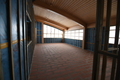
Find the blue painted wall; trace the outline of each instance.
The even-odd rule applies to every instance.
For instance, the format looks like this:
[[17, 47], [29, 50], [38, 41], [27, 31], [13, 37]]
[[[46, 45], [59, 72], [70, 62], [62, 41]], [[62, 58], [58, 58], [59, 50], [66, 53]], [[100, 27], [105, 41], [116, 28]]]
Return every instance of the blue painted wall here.
[[[95, 28], [87, 28], [86, 31], [86, 35], [85, 40], [86, 38], [85, 42], [86, 46], [85, 44], [85, 49], [92, 51], [94, 51], [95, 37]], [[104, 37], [105, 33], [104, 35], [105, 31], [105, 27], [103, 27], [102, 34], [102, 47], [101, 47], [103, 50], [104, 46], [103, 47], [104, 44]], [[109, 44], [109, 47], [113, 47], [113, 44]]]
[[[0, 40], [1, 38], [0, 44], [3, 43], [9, 42], [8, 41], [8, 35], [7, 37], [8, 33], [7, 26], [8, 26], [7, 21], [7, 16], [6, 16], [8, 12], [7, 8], [6, 10], [7, 6], [6, 0], [0, 0]], [[10, 80], [11, 78], [10, 67], [11, 69], [10, 62], [10, 57], [8, 56], [10, 56], [9, 52], [9, 48], [8, 47], [1, 50], [2, 55], [1, 53], [2, 57], [2, 64], [3, 70], [4, 80]]]
[[65, 38], [65, 43], [72, 45], [77, 47], [82, 48], [82, 40], [69, 39]]
[[95, 28], [87, 28], [86, 31], [86, 36], [85, 34], [86, 38], [85, 37], [86, 41], [85, 39], [86, 44], [85, 42], [86, 45], [85, 46], [87, 50], [94, 51], [94, 47], [95, 39]]
[[62, 38], [44, 38], [44, 43], [61, 43], [62, 42]]
[[[37, 34], [37, 43], [42, 43], [42, 23], [40, 22], [36, 22]], [[44, 43], [61, 43], [62, 42], [62, 38], [44, 38]]]
[[37, 43], [42, 43], [42, 23], [40, 22], [36, 22], [37, 34]]
[[[23, 1], [25, 0], [20, 0], [20, 38], [22, 41], [20, 43], [21, 50], [22, 60], [22, 79], [20, 79], [20, 61], [19, 54], [20, 56], [19, 50], [18, 43], [16, 43], [12, 45], [14, 58], [14, 66], [15, 80], [25, 80], [25, 57], [26, 51], [25, 47], [26, 43], [26, 40], [22, 40], [22, 39], [26, 39], [26, 36], [22, 36], [26, 34], [23, 34], [23, 28], [26, 28], [24, 27], [23, 27], [22, 18], [23, 14], [22, 13], [22, 5], [23, 7], [22, 1]], [[9, 28], [8, 21], [8, 1], [10, 0], [0, 0], [0, 44], [5, 43], [7, 43], [9, 39], [8, 34], [9, 29], [8, 26]], [[9, 47], [7, 47], [5, 48], [0, 50], [1, 52], [2, 58], [2, 62], [3, 74], [4, 80], [9, 80], [13, 79], [11, 77], [11, 62], [10, 58]], [[30, 15], [31, 18], [33, 22], [32, 23], [32, 30], [31, 28], [32, 36], [32, 43], [28, 46], [29, 60], [29, 68], [28, 75], [30, 72], [31, 63], [33, 51], [35, 43], [33, 42], [35, 42], [34, 37], [34, 16], [33, 11], [32, 0], [28, 0], [28, 4], [27, 8], [30, 10], [27, 10]], [[17, 1], [19, 0], [12, 0], [12, 22], [11, 20], [12, 24], [12, 41], [18, 40], [18, 24], [17, 20], [18, 16], [17, 11]], [[24, 32], [26, 33], [26, 29]]]

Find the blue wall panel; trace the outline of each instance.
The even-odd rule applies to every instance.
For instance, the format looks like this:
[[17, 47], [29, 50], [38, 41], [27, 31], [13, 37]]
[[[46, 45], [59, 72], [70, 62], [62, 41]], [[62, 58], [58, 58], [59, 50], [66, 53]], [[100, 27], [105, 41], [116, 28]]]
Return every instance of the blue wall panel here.
[[[4, 80], [9, 80], [13, 79], [11, 77], [11, 62], [9, 48], [7, 42], [8, 42], [8, 38], [9, 34], [8, 35], [9, 30], [8, 30], [10, 26], [8, 24], [8, 1], [10, 0], [0, 0], [0, 46], [2, 42], [3, 43], [6, 44], [5, 48], [1, 49], [1, 47], [0, 47], [2, 54], [1, 53], [2, 57], [2, 64], [3, 72]], [[14, 59], [14, 68], [15, 76], [15, 80], [21, 80], [20, 78], [20, 61], [19, 57], [20, 59], [19, 53], [20, 55], [19, 51], [18, 42], [16, 42], [18, 40], [18, 22], [17, 18], [18, 20], [17, 7], [18, 9], [17, 5], [18, 7], [17, 2], [19, 0], [11, 0], [12, 2], [12, 7], [11, 5], [12, 9], [11, 8], [12, 16], [11, 14], [12, 20], [11, 19], [12, 24], [12, 41], [16, 41], [15, 42], [15, 43], [12, 44]], [[21, 41], [20, 46], [21, 46], [22, 62], [22, 75], [23, 79], [22, 80], [24, 80], [25, 74], [24, 75], [25, 70], [24, 63], [25, 65], [24, 61], [25, 63], [25, 45], [24, 43], [23, 45], [23, 41]], [[26, 38], [26, 36], [23, 38], [23, 30], [22, 32], [23, 28], [22, 17], [23, 17], [22, 10], [22, 5], [23, 7], [22, 2], [24, 0], [20, 0], [20, 40]], [[34, 19], [32, 18], [35, 18], [31, 16], [32, 12], [31, 14], [32, 8], [30, 8], [30, 10], [28, 10], [28, 13], [30, 13], [30, 16], [33, 22], [31, 23], [34, 24]], [[33, 49], [34, 45], [33, 44], [35, 43], [31, 43], [30, 47], [33, 47], [28, 49], [31, 54], [33, 53], [31, 52]], [[26, 7], [29, 8], [30, 6], [32, 7], [32, 5], [28, 4], [29, 6]], [[30, 3], [32, 3], [32, 0], [29, 0]], [[33, 28], [32, 26], [33, 29], [32, 29], [34, 32], [34, 27], [32, 24]], [[25, 44], [27, 42], [24, 40]], [[26, 33], [26, 29], [24, 32]], [[33, 42], [35, 41], [33, 40], [32, 40]], [[32, 57], [31, 55], [30, 59]]]
[[14, 44], [13, 47], [14, 60], [14, 68], [15, 78], [16, 80], [20, 80], [20, 67], [19, 56], [18, 47], [18, 43], [16, 44]]
[[7, 26], [7, 15], [6, 17], [7, 13], [8, 13], [6, 8], [7, 8], [6, 0], [0, 0], [0, 39], [1, 39], [0, 43], [3, 43], [8, 42], [8, 38], [7, 33], [8, 33], [7, 28], [8, 24]]
[[[8, 12], [7, 9], [7, 7], [6, 0], [0, 0], [0, 44], [3, 43], [9, 42], [8, 41], [8, 34], [7, 25], [8, 27], [7, 20], [7, 16], [6, 16]], [[2, 54], [1, 53], [2, 57], [2, 66], [3, 70], [4, 80], [11, 80], [11, 74], [10, 71], [11, 73], [10, 68], [11, 68], [10, 63], [10, 57], [8, 56], [10, 56], [8, 48], [5, 48], [1, 50]]]
[[37, 34], [37, 43], [42, 43], [42, 23], [38, 22], [36, 22]]
[[8, 48], [5, 48], [1, 50], [2, 54], [2, 64], [3, 70], [4, 80], [11, 80], [11, 72], [10, 74], [11, 70], [10, 59], [9, 55], [10, 56]]
[[65, 43], [72, 45], [77, 47], [82, 48], [82, 40], [69, 39], [65, 38]]
[[[86, 38], [85, 42], [86, 40], [86, 45], [85, 46], [87, 47], [85, 47], [87, 50], [94, 51], [95, 37], [95, 28], [89, 28], [87, 29], [86, 30]], [[105, 27], [103, 27], [102, 32], [102, 49], [104, 48], [103, 44], [104, 46], [104, 39], [105, 31]], [[113, 47], [113, 44], [109, 44], [108, 47]]]
[[95, 39], [95, 28], [90, 28], [86, 29], [86, 38], [85, 42], [86, 40], [86, 45], [85, 45], [87, 50], [94, 51], [94, 47]]
[[61, 43], [62, 42], [62, 38], [44, 38], [44, 43]]

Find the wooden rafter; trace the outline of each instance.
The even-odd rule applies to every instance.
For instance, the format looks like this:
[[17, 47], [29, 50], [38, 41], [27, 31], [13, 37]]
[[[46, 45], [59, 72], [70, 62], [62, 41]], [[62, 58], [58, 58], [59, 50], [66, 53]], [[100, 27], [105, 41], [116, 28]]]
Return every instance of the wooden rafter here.
[[65, 16], [66, 17], [73, 20], [78, 23], [84, 26], [86, 26], [86, 23], [80, 19], [73, 15], [59, 8], [54, 7], [56, 6], [49, 5], [39, 0], [37, 0], [32, 3], [40, 7], [42, 7], [48, 9], [49, 9], [58, 13]]
[[41, 19], [36, 19], [36, 21], [41, 22], [44, 24], [46, 24], [57, 28], [61, 30], [68, 30], [62, 27], [52, 23]]
[[69, 29], [67, 27], [61, 24], [49, 19], [38, 16], [35, 16], [35, 19], [39, 20], [37, 19], [42, 20], [45, 22], [48, 22], [59, 26], [65, 29]]

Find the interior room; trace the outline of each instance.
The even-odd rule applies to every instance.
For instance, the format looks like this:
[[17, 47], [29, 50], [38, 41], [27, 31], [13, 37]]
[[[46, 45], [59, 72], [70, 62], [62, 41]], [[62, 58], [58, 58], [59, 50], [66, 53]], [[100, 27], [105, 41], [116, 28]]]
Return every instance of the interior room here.
[[0, 0], [0, 80], [120, 80], [120, 22], [120, 0]]

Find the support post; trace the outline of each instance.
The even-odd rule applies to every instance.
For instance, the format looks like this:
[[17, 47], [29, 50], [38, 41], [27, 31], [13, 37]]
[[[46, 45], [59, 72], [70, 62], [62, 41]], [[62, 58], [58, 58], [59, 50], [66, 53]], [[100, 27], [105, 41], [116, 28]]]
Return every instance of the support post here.
[[65, 30], [63, 30], [62, 39], [63, 44], [65, 41]]
[[20, 34], [21, 36], [20, 31], [20, 0], [18, 0], [17, 3], [17, 18], [18, 16], [17, 21], [18, 25], [17, 23], [17, 28], [18, 32], [17, 30], [18, 38], [18, 45], [19, 57], [20, 70], [20, 80], [24, 79], [22, 77], [22, 58], [21, 47], [20, 42], [21, 44], [21, 40], [20, 36], [21, 38]]
[[[106, 20], [106, 24], [105, 31], [105, 35], [104, 39], [105, 37], [104, 50], [107, 51], [108, 51], [108, 44], [109, 36], [110, 22], [111, 12], [112, 0], [107, 0], [107, 7]], [[101, 80], [105, 80], [106, 71], [107, 61], [107, 56], [105, 55], [103, 55], [102, 68], [101, 76]]]
[[85, 37], [86, 33], [86, 26], [83, 30], [83, 38], [82, 45], [82, 49], [85, 49], [85, 39], [86, 35]]
[[[115, 40], [115, 44], [117, 44], [117, 45], [113, 45], [116, 47], [118, 47], [118, 45], [117, 42], [118, 44], [119, 37], [120, 23], [120, 0], [117, 0], [117, 10], [116, 23], [116, 27]], [[120, 46], [119, 46], [118, 56], [117, 63], [116, 76], [115, 80], [120, 80]]]
[[101, 47], [101, 35], [102, 31], [103, 19], [104, 3], [104, 0], [97, 0], [97, 6], [96, 10], [97, 8], [96, 12], [97, 10], [96, 14], [97, 12], [96, 18], [97, 22], [96, 20], [96, 34], [95, 38], [96, 36], [95, 41], [95, 43], [94, 50], [95, 48], [94, 52], [93, 65], [92, 78], [92, 80], [98, 80], [99, 75], [99, 71], [100, 59], [100, 55], [98, 54], [98, 50], [102, 49], [101, 48], [100, 45]]
[[10, 0], [8, 0], [8, 20], [9, 28], [8, 26], [9, 36], [8, 34], [9, 38], [8, 37], [9, 41], [8, 43], [9, 47], [10, 56], [11, 66], [11, 74], [12, 80], [15, 80], [15, 78], [14, 74], [15, 76], [14, 71], [14, 58], [13, 53], [12, 40], [12, 21], [11, 23], [12, 19], [12, 1]]

